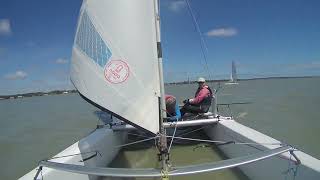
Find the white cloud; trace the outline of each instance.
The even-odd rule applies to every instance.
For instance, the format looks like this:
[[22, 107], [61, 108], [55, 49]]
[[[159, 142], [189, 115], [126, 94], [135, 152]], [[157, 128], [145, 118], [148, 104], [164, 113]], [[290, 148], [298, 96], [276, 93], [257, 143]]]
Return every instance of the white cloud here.
[[238, 33], [237, 29], [233, 28], [220, 28], [216, 29], [213, 29], [209, 31], [205, 34], [207, 34], [207, 36], [212, 37], [229, 37], [237, 35]]
[[7, 35], [11, 34], [11, 30], [10, 21], [9, 19], [0, 19], [0, 35]]
[[12, 73], [5, 75], [5, 79], [14, 80], [24, 79], [29, 75], [25, 72], [20, 70], [18, 71], [17, 71], [14, 73]]
[[186, 4], [184, 0], [176, 0], [178, 1], [174, 1], [170, 2], [169, 7], [170, 10], [174, 12], [178, 12], [185, 7], [186, 7]]
[[67, 64], [68, 62], [68, 60], [62, 58], [58, 58], [56, 61], [57, 64]]

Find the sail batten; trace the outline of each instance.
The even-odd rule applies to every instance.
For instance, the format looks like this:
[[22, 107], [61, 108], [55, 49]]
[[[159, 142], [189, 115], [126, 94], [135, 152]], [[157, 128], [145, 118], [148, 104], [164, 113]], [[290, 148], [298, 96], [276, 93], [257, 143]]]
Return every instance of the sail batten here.
[[92, 0], [88, 1], [84, 1], [82, 6], [73, 48], [71, 70], [71, 80], [81, 95], [93, 104], [111, 113], [137, 127], [145, 129], [156, 134], [159, 130], [159, 103], [160, 91], [158, 63], [158, 58], [156, 24], [154, 5], [155, 1], [143, 0], [139, 1], [123, 0], [107, 0], [103, 1], [97, 0]]

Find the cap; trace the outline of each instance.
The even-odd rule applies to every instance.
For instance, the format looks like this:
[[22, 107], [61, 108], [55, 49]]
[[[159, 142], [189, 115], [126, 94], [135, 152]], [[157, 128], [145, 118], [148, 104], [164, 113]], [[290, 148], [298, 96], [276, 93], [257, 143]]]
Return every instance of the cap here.
[[198, 83], [202, 83], [206, 81], [205, 80], [203, 77], [199, 77], [197, 81]]

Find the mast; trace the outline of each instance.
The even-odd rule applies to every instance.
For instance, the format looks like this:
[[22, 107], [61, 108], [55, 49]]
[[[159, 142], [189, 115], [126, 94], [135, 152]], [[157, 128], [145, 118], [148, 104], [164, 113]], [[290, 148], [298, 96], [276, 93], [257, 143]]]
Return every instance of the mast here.
[[165, 108], [166, 110], [165, 101], [165, 93], [164, 86], [163, 73], [162, 56], [162, 52], [160, 31], [160, 12], [159, 10], [160, 0], [154, 0], [155, 7], [156, 25], [156, 38], [157, 42], [158, 58], [158, 68], [159, 72], [160, 90], [160, 110], [159, 117], [160, 115], [159, 122], [159, 134], [160, 132], [159, 148], [162, 164], [162, 170], [165, 172], [169, 171], [168, 170], [168, 166], [167, 162], [169, 158], [168, 150], [167, 146], [166, 131], [163, 125], [163, 120], [166, 116]]

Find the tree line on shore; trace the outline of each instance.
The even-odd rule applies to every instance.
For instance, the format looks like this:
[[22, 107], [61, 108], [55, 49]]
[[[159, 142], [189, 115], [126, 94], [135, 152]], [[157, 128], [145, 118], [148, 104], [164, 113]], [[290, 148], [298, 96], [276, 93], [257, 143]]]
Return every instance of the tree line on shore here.
[[54, 95], [61, 94], [76, 93], [79, 91], [75, 90], [52, 90], [54, 91], [46, 92], [37, 92], [25, 93], [10, 95], [0, 95], [0, 99], [12, 99], [28, 97], [39, 96]]

